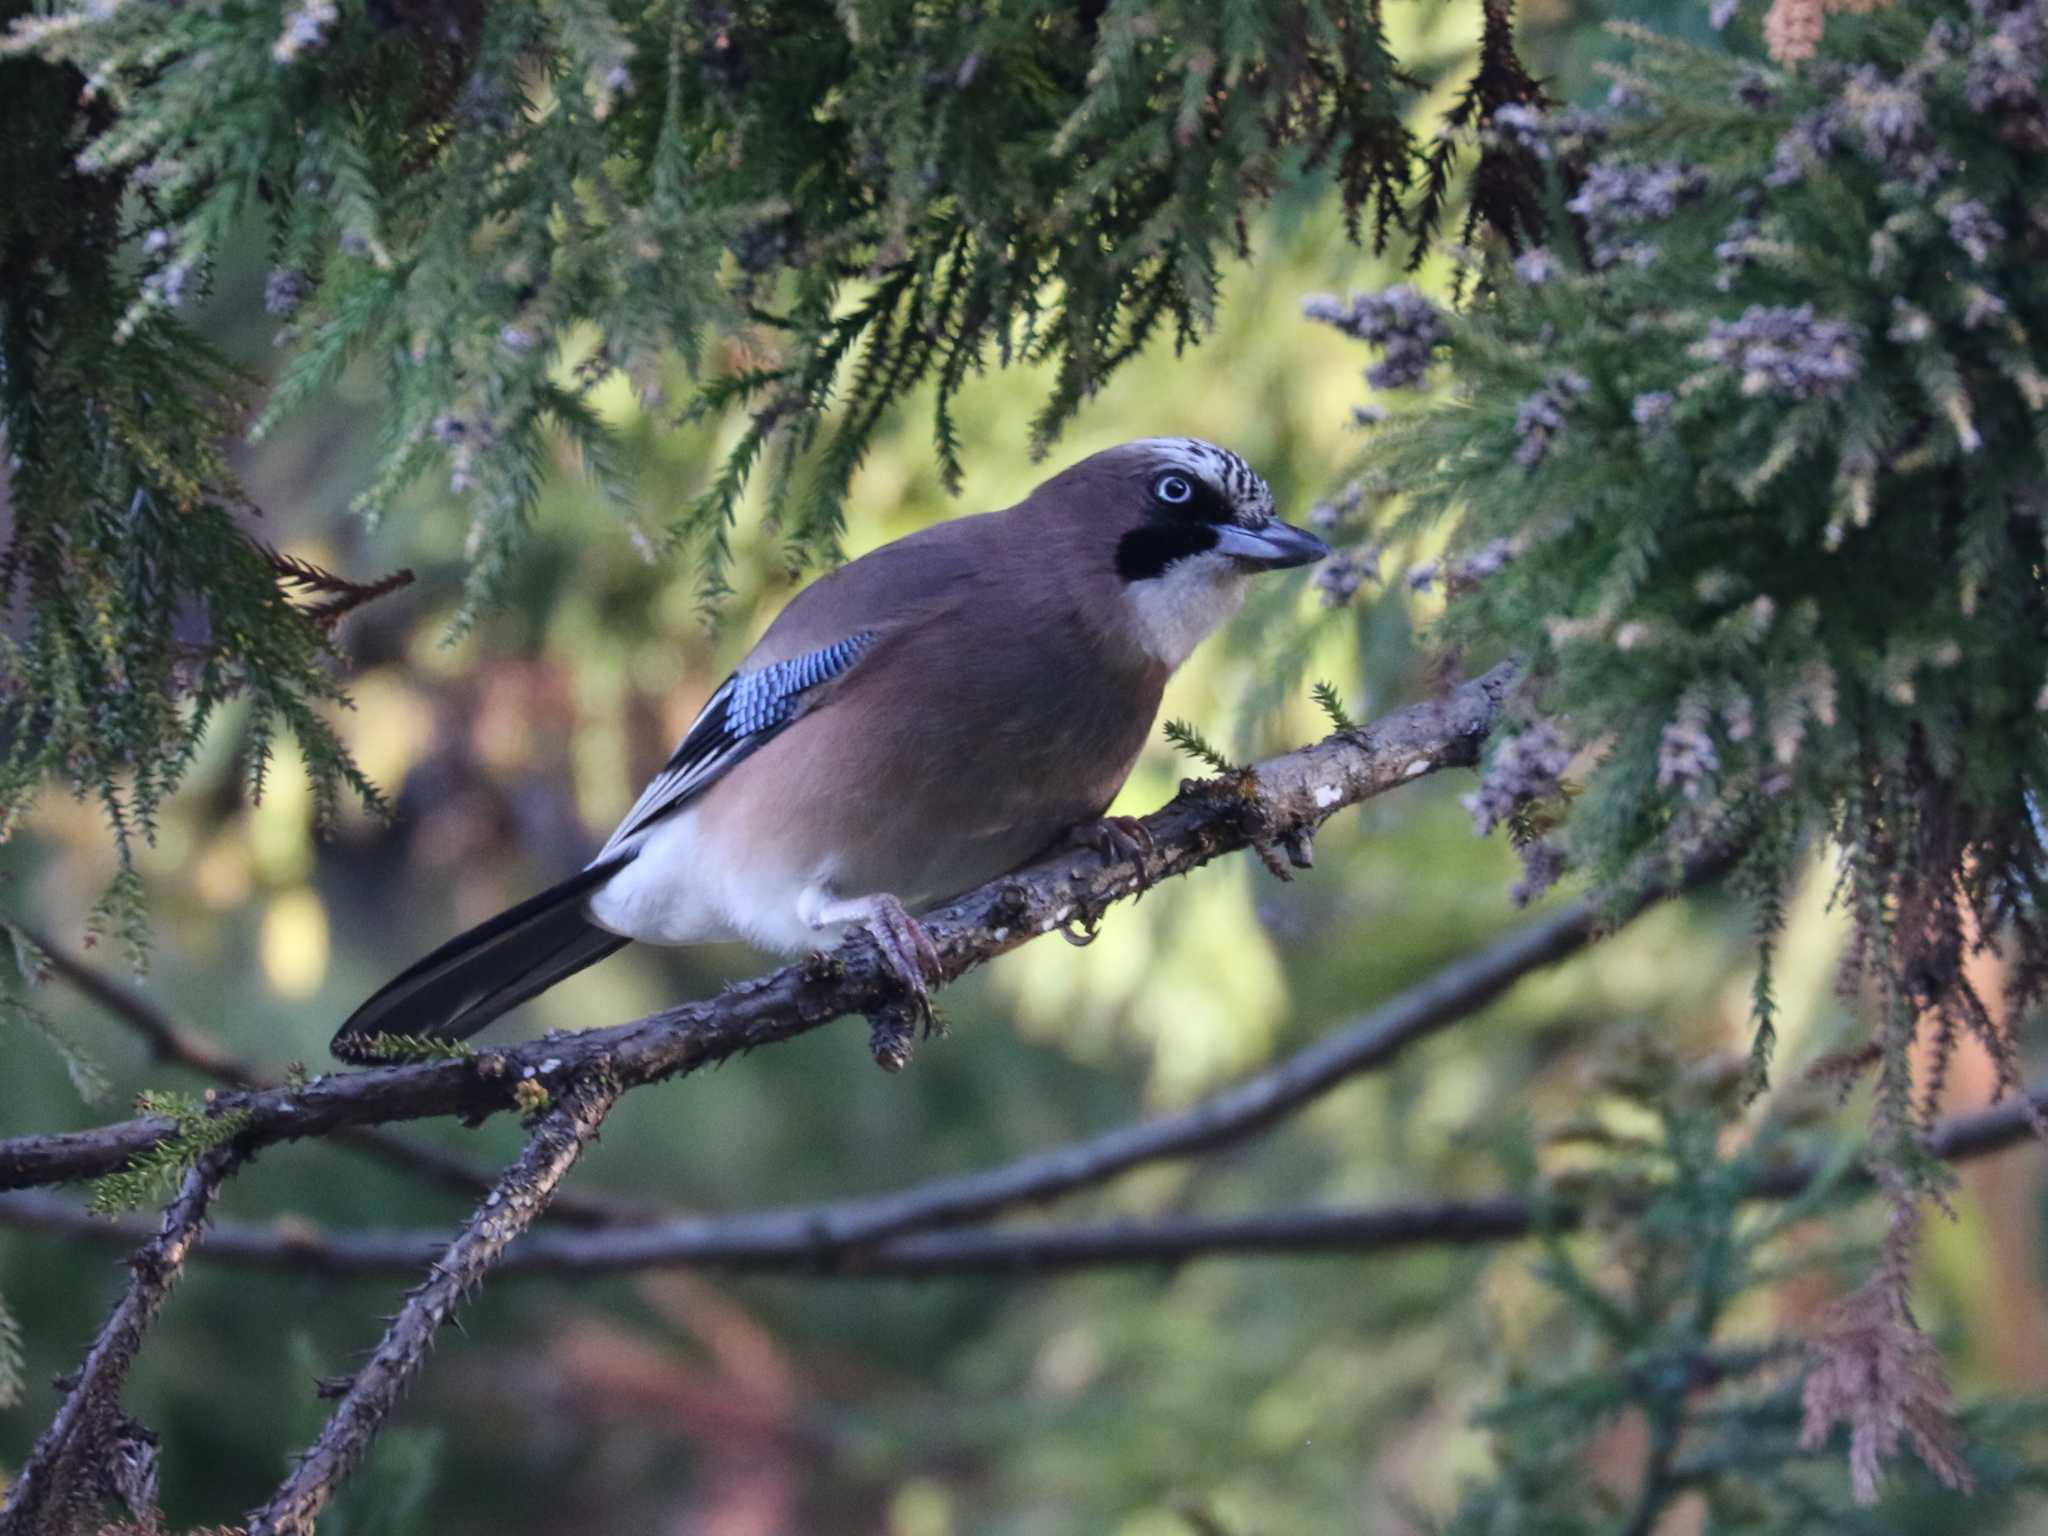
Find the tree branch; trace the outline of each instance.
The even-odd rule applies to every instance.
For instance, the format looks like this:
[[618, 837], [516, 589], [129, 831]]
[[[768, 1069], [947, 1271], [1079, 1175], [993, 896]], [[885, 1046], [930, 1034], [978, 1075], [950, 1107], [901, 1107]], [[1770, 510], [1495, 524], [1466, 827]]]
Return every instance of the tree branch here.
[[133, 1437], [120, 1407], [121, 1386], [144, 1336], [177, 1281], [218, 1191], [247, 1150], [232, 1142], [206, 1151], [187, 1171], [157, 1230], [130, 1259], [131, 1281], [95, 1340], [53, 1421], [39, 1439], [0, 1511], [0, 1536], [52, 1536], [75, 1529], [98, 1529], [102, 1488], [119, 1477], [115, 1463]]
[[[1388, 1065], [1402, 1050], [1490, 1002], [1523, 976], [1577, 952], [1599, 931], [1595, 908], [1582, 903], [1533, 922], [1473, 955], [1454, 961], [1400, 995], [1279, 1063], [1176, 1113], [1121, 1127], [983, 1172], [929, 1181], [891, 1194], [719, 1218], [677, 1217], [643, 1224], [632, 1245], [643, 1263], [825, 1264], [890, 1236], [994, 1216], [1018, 1205], [1041, 1202], [1103, 1183], [1143, 1164], [1192, 1156], [1250, 1138], [1347, 1081]], [[0, 1224], [48, 1225], [71, 1206], [60, 1200], [0, 1194]], [[1623, 923], [1667, 892], [1646, 890], [1635, 909], [1613, 915], [1613, 924]], [[295, 1247], [303, 1229], [291, 1227], [268, 1236], [270, 1246]], [[208, 1255], [226, 1240], [217, 1230]]]
[[1593, 906], [1583, 903], [1528, 925], [1478, 953], [1454, 962], [1349, 1026], [1322, 1038], [1277, 1065], [1181, 1110], [1022, 1158], [995, 1169], [922, 1183], [894, 1194], [730, 1218], [686, 1218], [648, 1224], [636, 1239], [640, 1253], [671, 1253], [676, 1260], [821, 1262], [888, 1237], [981, 1219], [1021, 1205], [1042, 1202], [1103, 1183], [1144, 1164], [1194, 1156], [1254, 1136], [1349, 1080], [1389, 1064], [1402, 1050], [1492, 1001], [1523, 976], [1576, 952], [1600, 930]]
[[621, 1088], [600, 1057], [560, 1087], [556, 1102], [538, 1117], [522, 1154], [484, 1199], [422, 1284], [411, 1292], [366, 1364], [356, 1373], [316, 1441], [264, 1507], [250, 1516], [247, 1536], [308, 1536], [339, 1483], [357, 1467], [440, 1329], [516, 1237], [538, 1217], [617, 1099]]
[[[181, 1066], [220, 1083], [250, 1091], [270, 1090], [278, 1080], [236, 1056], [211, 1035], [185, 1026], [149, 998], [58, 945], [16, 918], [3, 918], [0, 923], [19, 931], [46, 959], [51, 972], [142, 1038], [156, 1061]], [[490, 1189], [494, 1176], [457, 1155], [411, 1141], [374, 1126], [347, 1126], [335, 1131], [333, 1139], [433, 1184], [471, 1198]], [[580, 1227], [626, 1224], [656, 1219], [655, 1210], [600, 1198], [563, 1193], [550, 1206], [551, 1219]]]
[[[1111, 863], [1063, 851], [974, 891], [926, 919], [948, 981], [1058, 926], [1094, 920], [1109, 904], [1245, 846], [1299, 845], [1336, 811], [1438, 769], [1471, 764], [1516, 674], [1505, 664], [1447, 694], [1228, 777], [1185, 786], [1173, 802], [1144, 820], [1153, 846]], [[530, 1080], [551, 1087], [574, 1078], [602, 1058], [625, 1090], [655, 1082], [763, 1045], [806, 1033], [848, 1013], [877, 1013], [898, 1003], [893, 982], [870, 942], [862, 938], [839, 950], [735, 986], [717, 998], [661, 1011], [630, 1024], [543, 1039], [462, 1059], [324, 1075], [305, 1086], [218, 1095], [216, 1110], [247, 1112], [246, 1147], [333, 1133], [345, 1127], [453, 1114], [476, 1121], [513, 1107], [515, 1085]], [[0, 1140], [0, 1190], [91, 1177], [116, 1170], [174, 1130], [167, 1119], [147, 1117], [88, 1131]]]
[[[751, 1242], [743, 1220], [701, 1223], [700, 1241], [687, 1244], [666, 1228], [533, 1232], [515, 1243], [495, 1265], [499, 1275], [580, 1275], [685, 1266], [875, 1278], [985, 1273], [1026, 1276], [1066, 1270], [1235, 1256], [1383, 1255], [1424, 1246], [1467, 1246], [1520, 1239], [1542, 1228], [1572, 1231], [1586, 1216], [1576, 1204], [1505, 1195], [1474, 1199], [1397, 1202], [1377, 1206], [1303, 1207], [1240, 1216], [1198, 1217], [903, 1235], [859, 1247], [841, 1246], [799, 1251], [779, 1242]], [[326, 1236], [300, 1223], [256, 1224], [217, 1223], [196, 1256], [205, 1262], [337, 1279], [417, 1271], [441, 1252], [445, 1241], [429, 1231], [394, 1231]], [[1930, 1146], [1943, 1160], [1962, 1161], [2009, 1149], [2033, 1136], [2027, 1104], [2048, 1110], [2048, 1086], [1990, 1109], [1951, 1118], [1938, 1127]], [[0, 1196], [0, 1225], [86, 1241], [130, 1242], [144, 1230], [137, 1220], [110, 1225], [51, 1193], [26, 1192]], [[1830, 1166], [1816, 1159], [1779, 1164], [1758, 1175], [1748, 1192], [1751, 1199], [1782, 1202], [1805, 1194]], [[1868, 1185], [1869, 1175], [1858, 1166], [1843, 1175], [1846, 1183]]]
[[[473, 1123], [542, 1092], [556, 1095], [521, 1155], [406, 1302], [311, 1449], [250, 1526], [251, 1536], [307, 1532], [334, 1489], [359, 1463], [443, 1321], [538, 1215], [620, 1093], [769, 1042], [793, 1037], [851, 1011], [885, 1019], [901, 1007], [894, 984], [870, 943], [858, 943], [728, 990], [709, 1002], [670, 1009], [631, 1024], [443, 1061], [326, 1076], [302, 1086], [259, 1087], [214, 1097], [216, 1112], [238, 1112], [237, 1156], [271, 1142], [342, 1132], [392, 1120], [459, 1112]], [[1055, 927], [1093, 926], [1107, 905], [1237, 848], [1283, 848], [1303, 864], [1313, 832], [1336, 810], [1438, 768], [1472, 762], [1515, 674], [1505, 665], [1448, 695], [1247, 770], [1190, 786], [1147, 822], [1148, 836], [1122, 861], [1081, 860], [1066, 851], [971, 893], [926, 921], [946, 981]], [[0, 1143], [0, 1189], [113, 1171], [174, 1129], [159, 1116], [69, 1136], [25, 1137]], [[161, 1052], [194, 1047], [166, 1019], [148, 1032]]]
[[[886, 1195], [719, 1218], [677, 1217], [646, 1222], [631, 1246], [637, 1263], [828, 1264], [892, 1236], [996, 1215], [1004, 1210], [1098, 1185], [1142, 1164], [1197, 1155], [1251, 1137], [1343, 1083], [1389, 1065], [1404, 1049], [1486, 1004], [1528, 973], [1569, 956], [1594, 938], [1599, 920], [1592, 905], [1585, 902], [1536, 921], [1477, 952], [1450, 963], [1414, 987], [1269, 1069], [1176, 1113], [1120, 1128], [980, 1173], [937, 1179]], [[206, 1255], [262, 1263], [319, 1247], [317, 1234], [289, 1220], [272, 1229], [216, 1227]], [[0, 1224], [104, 1235], [113, 1229], [57, 1197], [0, 1193]], [[431, 1236], [407, 1234], [359, 1249], [342, 1270], [417, 1265], [437, 1243]], [[1617, 927], [1668, 892], [1646, 888], [1634, 907], [1606, 919]]]

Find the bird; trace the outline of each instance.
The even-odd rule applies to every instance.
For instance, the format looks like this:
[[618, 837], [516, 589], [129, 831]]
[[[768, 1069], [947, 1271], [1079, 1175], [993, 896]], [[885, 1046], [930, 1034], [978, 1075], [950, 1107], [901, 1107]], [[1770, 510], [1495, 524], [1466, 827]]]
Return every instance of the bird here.
[[1083, 457], [1006, 509], [944, 520], [838, 566], [797, 593], [699, 711], [673, 754], [584, 869], [435, 949], [362, 1002], [333, 1038], [336, 1056], [360, 1059], [380, 1036], [463, 1040], [511, 1009], [634, 941], [667, 946], [740, 939], [775, 954], [804, 955], [867, 932], [903, 991], [922, 1004], [938, 958], [916, 916], [1074, 839], [1100, 846], [1107, 810], [1148, 740], [1167, 680], [1204, 638], [1238, 610], [1255, 575], [1313, 564], [1330, 551], [1314, 534], [1276, 518], [1272, 489], [1239, 455], [1198, 438], [1157, 436]]

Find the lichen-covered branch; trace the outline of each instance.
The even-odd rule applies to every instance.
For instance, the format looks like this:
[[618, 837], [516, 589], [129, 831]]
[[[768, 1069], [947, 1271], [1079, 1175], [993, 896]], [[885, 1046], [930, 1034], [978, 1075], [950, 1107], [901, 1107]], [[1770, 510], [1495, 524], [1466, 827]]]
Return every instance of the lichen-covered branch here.
[[121, 1385], [146, 1333], [179, 1277], [219, 1189], [239, 1163], [246, 1149], [233, 1141], [204, 1153], [185, 1175], [158, 1228], [129, 1261], [131, 1280], [66, 1391], [65, 1399], [17, 1477], [0, 1512], [0, 1536], [59, 1536], [100, 1528], [102, 1489], [119, 1484], [119, 1462], [134, 1435], [120, 1405]]
[[[1300, 849], [1335, 812], [1442, 768], [1471, 765], [1516, 675], [1506, 663], [1444, 695], [1226, 777], [1192, 784], [1144, 823], [1152, 846], [1112, 862], [1070, 851], [1057, 853], [974, 891], [926, 919], [948, 982], [1054, 928], [1096, 921], [1108, 907], [1156, 882], [1247, 847]], [[219, 1095], [216, 1110], [248, 1115], [242, 1142], [250, 1148], [372, 1124], [446, 1115], [478, 1120], [515, 1107], [518, 1084], [557, 1087], [602, 1057], [624, 1090], [656, 1082], [751, 1049], [808, 1032], [847, 1014], [880, 1012], [898, 1001], [890, 975], [864, 938], [825, 958], [790, 965], [702, 1002], [671, 1007], [629, 1024], [540, 1040], [456, 1059], [323, 1075], [305, 1085]], [[119, 1169], [175, 1129], [164, 1117], [144, 1117], [85, 1132], [0, 1139], [0, 1190], [95, 1177]]]
[[[1406, 991], [1268, 1069], [1174, 1113], [1127, 1125], [981, 1172], [931, 1180], [893, 1193], [826, 1204], [722, 1217], [678, 1217], [641, 1223], [633, 1236], [610, 1250], [643, 1264], [708, 1263], [742, 1265], [829, 1264], [906, 1233], [992, 1217], [1007, 1210], [1101, 1185], [1140, 1165], [1206, 1153], [1258, 1134], [1345, 1082], [1387, 1066], [1410, 1046], [1482, 1007], [1523, 976], [1573, 954], [1596, 936], [1602, 920], [1590, 904], [1579, 904], [1526, 925], [1474, 954], [1457, 959]], [[61, 1225], [68, 1203], [20, 1193], [0, 1196], [0, 1224]], [[298, 1224], [274, 1240], [287, 1248], [307, 1234]], [[1632, 916], [1622, 911], [1604, 916], [1610, 928]], [[1668, 893], [1645, 891], [1642, 906]]]
[[[186, 1025], [128, 985], [59, 946], [17, 919], [0, 918], [0, 923], [25, 935], [47, 962], [49, 970], [143, 1039], [156, 1061], [179, 1065], [222, 1084], [254, 1092], [272, 1088], [277, 1080], [231, 1052], [213, 1036]], [[472, 1197], [489, 1190], [496, 1175], [461, 1157], [372, 1126], [348, 1126], [337, 1131], [333, 1139], [434, 1185]], [[655, 1211], [593, 1196], [574, 1196], [564, 1193], [550, 1205], [551, 1220], [575, 1225], [600, 1226], [654, 1219]]]
[[519, 1158], [478, 1205], [468, 1223], [406, 1300], [368, 1361], [357, 1371], [317, 1439], [269, 1501], [248, 1520], [248, 1536], [306, 1536], [338, 1486], [358, 1465], [442, 1326], [516, 1238], [536, 1220], [617, 1099], [621, 1087], [600, 1057], [560, 1087], [559, 1097], [539, 1117]]
[[1103, 1184], [1138, 1166], [1203, 1154], [1254, 1136], [1347, 1081], [1387, 1065], [1407, 1047], [1483, 1007], [1520, 978], [1579, 950], [1599, 931], [1592, 907], [1578, 905], [1527, 925], [1483, 950], [1447, 965], [1424, 981], [1268, 1069], [1182, 1109], [1019, 1159], [996, 1169], [929, 1181], [891, 1194], [828, 1205], [722, 1219], [688, 1218], [649, 1225], [629, 1240], [643, 1255], [670, 1254], [675, 1262], [764, 1263], [827, 1263], [902, 1234], [978, 1220]]

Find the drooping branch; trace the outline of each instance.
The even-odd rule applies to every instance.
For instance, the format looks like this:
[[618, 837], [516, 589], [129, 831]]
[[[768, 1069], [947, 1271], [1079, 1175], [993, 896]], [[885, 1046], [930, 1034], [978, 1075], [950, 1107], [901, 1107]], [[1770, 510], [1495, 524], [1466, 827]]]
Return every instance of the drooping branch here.
[[[941, 1178], [886, 1195], [726, 1217], [680, 1217], [648, 1222], [608, 1251], [635, 1264], [833, 1265], [894, 1236], [995, 1216], [1006, 1210], [1100, 1185], [1140, 1165], [1208, 1152], [1260, 1133], [1346, 1081], [1387, 1066], [1407, 1047], [1483, 1007], [1523, 976], [1569, 956], [1591, 940], [1601, 920], [1591, 904], [1581, 903], [1526, 925], [1474, 954], [1460, 958], [1391, 1000], [1259, 1074], [1172, 1114], [1122, 1127], [980, 1173]], [[0, 1224], [61, 1225], [66, 1201], [0, 1194]], [[297, 1224], [264, 1240], [240, 1229], [209, 1257], [289, 1248], [312, 1235]], [[402, 1254], [419, 1261], [432, 1237], [408, 1238], [374, 1249], [378, 1263]], [[1669, 892], [1645, 889], [1636, 911]], [[1606, 917], [1617, 926], [1635, 914], [1625, 910]]]
[[[635, 1238], [612, 1249], [620, 1264], [833, 1265], [896, 1235], [995, 1216], [1003, 1211], [1097, 1186], [1145, 1163], [1199, 1155], [1259, 1134], [1344, 1082], [1387, 1067], [1408, 1047], [1479, 1009], [1525, 975], [1566, 958], [1590, 941], [1603, 917], [1583, 902], [1530, 923], [1472, 955], [1460, 957], [1408, 990], [1268, 1069], [1171, 1115], [1115, 1129], [981, 1173], [941, 1178], [885, 1195], [726, 1217], [647, 1218]], [[204, 1255], [232, 1262], [291, 1264], [291, 1253], [333, 1252], [302, 1222], [273, 1229], [216, 1226]], [[118, 1229], [57, 1197], [18, 1192], [0, 1195], [0, 1226], [103, 1236]], [[340, 1261], [344, 1273], [396, 1263], [417, 1267], [439, 1243], [432, 1236], [402, 1234], [351, 1247]], [[1646, 888], [1638, 897], [1637, 911], [1670, 892]], [[1612, 927], [1632, 920], [1633, 910], [1604, 915]]]
[[247, 1536], [307, 1536], [340, 1482], [358, 1465], [441, 1328], [513, 1241], [537, 1219], [616, 1101], [621, 1088], [600, 1057], [561, 1086], [556, 1101], [540, 1115], [522, 1153], [476, 1209], [468, 1223], [432, 1267], [428, 1278], [411, 1292], [368, 1361], [355, 1374], [316, 1441], [265, 1506], [250, 1516]]
[[[254, 1092], [273, 1088], [277, 1080], [231, 1052], [213, 1036], [182, 1023], [137, 990], [58, 945], [19, 919], [3, 918], [0, 925], [19, 931], [45, 959], [50, 971], [141, 1038], [157, 1061], [181, 1066], [221, 1084]], [[336, 1131], [333, 1140], [437, 1186], [471, 1197], [487, 1192], [496, 1176], [461, 1157], [372, 1126], [347, 1126]], [[549, 1206], [552, 1220], [578, 1226], [614, 1225], [655, 1219], [655, 1211], [595, 1196], [563, 1193]]]
[[1101, 1185], [1139, 1166], [1211, 1152], [1266, 1130], [1346, 1081], [1385, 1067], [1409, 1046], [1481, 1008], [1521, 977], [1576, 952], [1594, 937], [1599, 922], [1591, 905], [1581, 904], [1531, 923], [1477, 953], [1460, 959], [1365, 1015], [1264, 1071], [1171, 1114], [1128, 1125], [979, 1172], [936, 1179], [885, 1195], [722, 1218], [688, 1217], [647, 1224], [630, 1242], [645, 1263], [703, 1263], [754, 1266], [833, 1264], [894, 1236], [983, 1219]]
[[[1390, 1065], [1406, 1048], [1481, 1008], [1525, 975], [1575, 954], [1600, 931], [1612, 931], [1672, 891], [1645, 886], [1630, 909], [1601, 913], [1585, 902], [1538, 919], [1470, 955], [1461, 957], [1397, 996], [1284, 1060], [1176, 1113], [1118, 1128], [989, 1170], [935, 1179], [888, 1194], [724, 1217], [632, 1215], [644, 1229], [633, 1244], [643, 1263], [825, 1264], [890, 1236], [994, 1216], [1005, 1210], [1101, 1185], [1140, 1165], [1210, 1152], [1266, 1130], [1341, 1084]], [[0, 1222], [47, 1223], [71, 1208], [62, 1201], [38, 1202], [0, 1194]], [[1702, 863], [1691, 878], [1707, 879], [1714, 868]], [[303, 1229], [295, 1226], [281, 1238], [288, 1246]]]
[[[1382, 1067], [1410, 1045], [1485, 1006], [1519, 979], [1580, 949], [1600, 931], [1601, 914], [1584, 902], [1530, 924], [1476, 953], [1452, 963], [1351, 1025], [1324, 1037], [1273, 1067], [1175, 1113], [1123, 1127], [985, 1172], [929, 1182], [893, 1195], [758, 1218], [754, 1241], [783, 1239], [795, 1255], [851, 1249], [889, 1236], [984, 1218], [1021, 1205], [1042, 1202], [1102, 1183], [1143, 1164], [1197, 1155], [1254, 1136], [1355, 1076]], [[658, 1246], [662, 1236], [688, 1243], [690, 1222], [651, 1225], [643, 1234]], [[1667, 891], [1640, 897], [1637, 912]], [[1610, 915], [1623, 922], [1635, 913]]]
[[[1516, 674], [1506, 663], [1446, 694], [1233, 775], [1192, 785], [1144, 822], [1152, 846], [1112, 862], [1070, 852], [1053, 855], [970, 893], [927, 919], [947, 982], [1055, 927], [1094, 920], [1114, 902], [1243, 847], [1301, 846], [1335, 812], [1441, 768], [1471, 765]], [[483, 1051], [470, 1058], [325, 1075], [305, 1085], [219, 1095], [215, 1109], [247, 1114], [243, 1143], [251, 1148], [366, 1125], [449, 1114], [477, 1121], [515, 1106], [515, 1085], [531, 1081], [550, 1088], [575, 1078], [602, 1057], [624, 1090], [655, 1082], [769, 1043], [804, 1034], [846, 1014], [879, 1012], [897, 1003], [893, 982], [864, 938], [825, 958], [784, 967], [703, 1002], [670, 1008], [628, 1024]], [[117, 1170], [175, 1130], [165, 1117], [145, 1117], [88, 1131], [0, 1140], [0, 1190], [86, 1178]]]
[[76, 1529], [95, 1529], [102, 1486], [118, 1479], [116, 1460], [126, 1453], [129, 1426], [120, 1406], [121, 1387], [144, 1335], [178, 1280], [220, 1186], [239, 1164], [245, 1149], [232, 1141], [204, 1153], [187, 1172], [159, 1227], [129, 1260], [130, 1281], [88, 1353], [53, 1421], [41, 1436], [0, 1509], [0, 1536], [50, 1536]]
[[[1379, 1256], [1421, 1247], [1465, 1246], [1522, 1239], [1539, 1230], [1574, 1230], [1586, 1213], [1571, 1201], [1503, 1196], [1284, 1209], [1250, 1214], [908, 1234], [855, 1247], [840, 1245], [800, 1252], [783, 1243], [749, 1242], [743, 1221], [702, 1223], [701, 1242], [655, 1241], [661, 1231], [542, 1231], [520, 1238], [496, 1264], [498, 1275], [564, 1276], [682, 1266], [877, 1279], [961, 1274], [1034, 1275], [1056, 1271], [1239, 1256]], [[446, 1247], [442, 1237], [422, 1230], [324, 1234], [305, 1227], [217, 1222], [196, 1257], [228, 1266], [296, 1273], [334, 1280], [419, 1271]], [[1953, 1163], [1985, 1156], [2022, 1144], [2033, 1135], [2030, 1114], [2048, 1106], [2048, 1087], [2026, 1097], [1944, 1121], [1931, 1140], [1933, 1154]], [[46, 1191], [0, 1195], [0, 1225], [83, 1241], [130, 1242], [143, 1230], [139, 1219], [113, 1225]], [[1747, 1191], [1753, 1200], [1784, 1201], [1804, 1195], [1832, 1166], [1815, 1161], [1788, 1161], [1763, 1171]], [[1869, 1175], [1858, 1166], [1842, 1177], [1867, 1186]]]

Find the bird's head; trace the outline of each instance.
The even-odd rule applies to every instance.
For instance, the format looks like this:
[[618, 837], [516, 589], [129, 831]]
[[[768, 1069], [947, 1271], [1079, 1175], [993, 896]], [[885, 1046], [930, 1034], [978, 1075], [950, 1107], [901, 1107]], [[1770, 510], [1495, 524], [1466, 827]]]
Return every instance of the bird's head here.
[[1112, 558], [1128, 616], [1143, 647], [1171, 668], [1179, 665], [1198, 642], [1239, 608], [1249, 576], [1313, 563], [1331, 553], [1320, 538], [1276, 518], [1271, 488], [1238, 454], [1195, 438], [1150, 438], [1107, 450], [1081, 462], [1046, 488], [1070, 484], [1092, 522], [1114, 538]]

